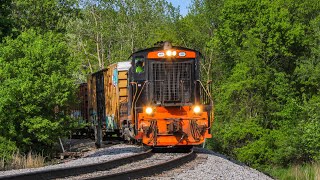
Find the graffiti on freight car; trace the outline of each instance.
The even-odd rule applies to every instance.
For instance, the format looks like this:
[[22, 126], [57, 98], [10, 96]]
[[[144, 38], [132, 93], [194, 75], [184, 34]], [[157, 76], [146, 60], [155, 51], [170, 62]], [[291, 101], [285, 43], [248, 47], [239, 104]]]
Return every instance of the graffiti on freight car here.
[[114, 69], [113, 72], [112, 80], [113, 86], [117, 86], [118, 82], [118, 70], [116, 69]]
[[114, 132], [115, 128], [116, 130], [117, 128], [115, 120], [114, 115], [110, 115], [112, 116], [107, 116], [106, 119], [106, 131], [110, 132]]
[[92, 124], [97, 125], [97, 112], [92, 109], [89, 110], [90, 117]]

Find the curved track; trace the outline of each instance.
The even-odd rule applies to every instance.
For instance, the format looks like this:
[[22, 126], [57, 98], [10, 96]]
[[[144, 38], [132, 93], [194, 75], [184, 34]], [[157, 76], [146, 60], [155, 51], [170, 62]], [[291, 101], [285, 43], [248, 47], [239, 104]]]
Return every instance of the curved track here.
[[[131, 179], [149, 176], [168, 170], [178, 167], [186, 163], [195, 159], [197, 155], [192, 150], [188, 153], [181, 155], [174, 155], [175, 157], [169, 157], [168, 155], [166, 160], [157, 159], [157, 157], [166, 156], [166, 154], [154, 154], [152, 150], [148, 150], [148, 151], [134, 155], [119, 159], [104, 162], [79, 166], [47, 170], [39, 171], [32, 172], [0, 177], [0, 180], [4, 179], [17, 180], [54, 179], [64, 178], [77, 179], [90, 179], [94, 180], [103, 179]], [[98, 175], [94, 175], [97, 172], [107, 172], [106, 174]], [[148, 159], [153, 159], [154, 163], [142, 163], [144, 162], [148, 162]], [[135, 168], [128, 170], [123, 166], [131, 166]], [[115, 171], [114, 174], [112, 171], [118, 169], [122, 169], [121, 168], [126, 170]], [[89, 174], [93, 174], [91, 175], [85, 176]]]
[[76, 176], [82, 174], [90, 173], [98, 171], [104, 171], [118, 167], [122, 165], [145, 159], [153, 155], [153, 154], [150, 149], [148, 151], [122, 158], [104, 162], [100, 163], [89, 164], [80, 166], [69, 167], [61, 168], [46, 170], [32, 172], [28, 173], [24, 173], [0, 177], [0, 180], [5, 180], [3, 179], [12, 180], [30, 180], [41, 179], [45, 180], [50, 179], [64, 178], [70, 176]]
[[195, 159], [197, 155], [191, 149], [191, 152], [173, 159], [153, 165], [145, 167], [138, 168], [133, 170], [123, 171], [117, 173], [104, 175], [95, 177], [85, 178], [86, 179], [95, 180], [106, 179], [115, 180], [132, 179], [150, 176], [160, 173], [164, 171], [172, 169], [180, 166], [186, 163]]

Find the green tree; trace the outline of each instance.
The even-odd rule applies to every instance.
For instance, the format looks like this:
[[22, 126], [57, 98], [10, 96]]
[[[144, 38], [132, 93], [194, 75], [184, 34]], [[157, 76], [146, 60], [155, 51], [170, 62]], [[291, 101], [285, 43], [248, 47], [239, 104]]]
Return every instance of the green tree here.
[[163, 0], [154, 0], [150, 1], [144, 0], [133, 1], [129, 0], [124, 0], [105, 1], [99, 0], [85, 3], [81, 12], [81, 17], [70, 20], [68, 27], [68, 36], [70, 40], [69, 46], [75, 49], [74, 55], [81, 60], [86, 73], [95, 71], [115, 62], [127, 60], [129, 54], [137, 50], [151, 46], [158, 41], [163, 40], [175, 40], [176, 36], [175, 29], [175, 23], [179, 17], [178, 10], [169, 3]]
[[220, 0], [194, 0], [193, 3], [189, 9], [189, 13], [184, 17], [181, 18], [176, 24], [176, 33], [178, 38], [177, 43], [183, 46], [198, 50], [204, 55], [206, 61], [202, 61], [203, 81], [212, 80], [213, 76], [217, 83], [220, 81], [218, 77], [221, 73], [217, 62], [213, 67], [214, 62], [217, 61], [220, 55], [218, 57], [218, 52], [216, 48], [212, 48], [212, 42], [210, 41], [216, 34], [217, 29], [220, 23], [219, 17], [224, 1]]
[[312, 0], [307, 1], [289, 0], [266, 1], [228, 0], [223, 3], [219, 19], [220, 23], [215, 35], [208, 44], [212, 49], [216, 49], [218, 58], [213, 63], [213, 67], [218, 67], [221, 77], [214, 81], [216, 86], [214, 90], [216, 106], [216, 121], [213, 128], [214, 137], [212, 147], [255, 167], [264, 167], [271, 164], [284, 165], [295, 162], [308, 161], [318, 157], [318, 133], [314, 128], [319, 127], [319, 121], [315, 120], [319, 117], [316, 106], [318, 102], [319, 81], [318, 77], [319, 39], [318, 29], [319, 25], [319, 3]]
[[68, 129], [72, 124], [72, 120], [68, 117], [67, 112], [68, 104], [72, 103], [74, 99], [75, 86], [72, 75], [75, 67], [74, 61], [71, 57], [66, 43], [62, 35], [50, 31], [42, 35], [33, 30], [28, 30], [20, 35], [15, 39], [6, 38], [4, 43], [0, 47], [0, 128], [1, 136], [15, 143], [20, 149], [24, 151], [32, 149], [35, 150], [50, 150], [50, 146], [57, 141], [57, 136], [63, 136], [68, 133]]
[[16, 22], [13, 30], [19, 33], [28, 29], [32, 28], [36, 28], [40, 29], [44, 32], [51, 30], [61, 32], [65, 32], [65, 25], [71, 17], [76, 16], [78, 11], [75, 4], [75, 0], [16, 0], [12, 0], [12, 5], [11, 10], [12, 18]]
[[11, 0], [2, 0], [0, 3], [0, 44], [1, 42], [3, 37], [10, 35], [12, 26], [13, 26], [13, 22], [10, 16], [11, 14], [11, 10], [10, 12], [11, 6]]

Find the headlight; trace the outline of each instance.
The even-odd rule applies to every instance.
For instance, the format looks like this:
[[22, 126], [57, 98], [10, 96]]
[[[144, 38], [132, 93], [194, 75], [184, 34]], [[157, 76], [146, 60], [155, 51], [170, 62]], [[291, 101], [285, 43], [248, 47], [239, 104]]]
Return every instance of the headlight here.
[[173, 55], [172, 54], [172, 52], [173, 51], [170, 50], [166, 51], [166, 55], [169, 56]]
[[147, 107], [146, 110], [146, 114], [151, 115], [153, 112], [153, 108], [151, 107]]
[[167, 52], [166, 50], [166, 55], [169, 56], [176, 56], [177, 52], [175, 51], [168, 50]]
[[172, 56], [176, 56], [177, 52], [175, 51], [173, 51], [172, 54]]
[[198, 106], [194, 106], [193, 110], [195, 114], [196, 113], [197, 114], [201, 112], [201, 107], [197, 105]]

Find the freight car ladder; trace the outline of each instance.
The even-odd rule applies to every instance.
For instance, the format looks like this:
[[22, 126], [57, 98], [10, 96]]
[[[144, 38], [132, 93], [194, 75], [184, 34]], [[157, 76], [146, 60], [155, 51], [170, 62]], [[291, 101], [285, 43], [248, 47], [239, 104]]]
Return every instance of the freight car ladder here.
[[118, 81], [119, 97], [119, 101], [120, 103], [125, 102], [127, 102], [128, 95], [127, 90], [127, 81], [128, 83], [127, 76], [127, 71], [118, 71], [118, 75], [119, 79], [118, 78], [119, 83]]
[[119, 102], [119, 114], [120, 124], [122, 124], [122, 121], [127, 119], [128, 113], [128, 75], [128, 71], [131, 66], [131, 62], [130, 61], [128, 62], [118, 62], [117, 71], [118, 69], [118, 84]]

